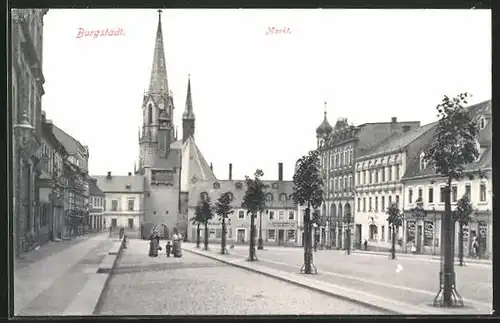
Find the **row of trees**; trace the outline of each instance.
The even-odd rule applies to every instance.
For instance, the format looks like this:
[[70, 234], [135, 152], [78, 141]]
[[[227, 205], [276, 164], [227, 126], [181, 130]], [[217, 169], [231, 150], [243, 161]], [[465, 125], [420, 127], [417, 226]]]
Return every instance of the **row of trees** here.
[[[477, 145], [478, 126], [466, 109], [468, 94], [464, 93], [453, 98], [445, 97], [437, 107], [439, 120], [434, 138], [431, 144], [426, 150], [424, 159], [435, 171], [439, 175], [446, 179], [445, 194], [445, 210], [441, 223], [441, 239], [443, 263], [442, 269], [439, 274], [440, 284], [440, 291], [435, 301], [442, 306], [452, 306], [456, 305], [453, 300], [458, 293], [454, 290], [455, 282], [453, 255], [453, 246], [454, 224], [457, 220], [461, 224], [459, 237], [462, 238], [463, 225], [469, 222], [472, 209], [471, 203], [467, 196], [462, 197], [458, 203], [456, 210], [452, 211], [450, 197], [452, 180], [459, 180], [466, 174], [472, 176], [469, 172], [465, 171], [467, 165], [473, 163], [479, 155], [479, 149]], [[313, 267], [312, 239], [313, 225], [315, 221], [314, 214], [319, 215], [317, 211], [324, 199], [323, 189], [324, 185], [320, 171], [319, 151], [315, 150], [302, 157], [297, 161], [295, 173], [293, 179], [294, 184], [292, 196], [294, 202], [298, 205], [305, 206], [303, 222], [304, 228], [304, 264], [301, 271], [311, 275]], [[241, 206], [251, 214], [251, 234], [249, 246], [249, 260], [255, 260], [255, 216], [266, 209], [264, 191], [267, 187], [261, 179], [264, 174], [261, 170], [257, 170], [252, 178], [246, 177], [246, 192]], [[222, 226], [221, 253], [225, 253], [225, 222], [232, 211], [230, 204], [231, 193], [225, 192], [217, 201], [214, 207], [210, 206], [209, 198], [201, 201], [196, 209], [196, 217], [192, 220], [198, 224], [197, 244], [199, 247], [199, 224], [205, 224], [205, 249], [208, 249], [208, 222], [215, 212], [219, 216]], [[395, 235], [403, 220], [403, 215], [394, 203], [387, 209], [388, 221], [392, 228], [392, 259], [395, 259]], [[463, 249], [459, 257], [463, 258]], [[438, 297], [442, 298], [437, 302]], [[459, 244], [463, 248], [463, 243]]]

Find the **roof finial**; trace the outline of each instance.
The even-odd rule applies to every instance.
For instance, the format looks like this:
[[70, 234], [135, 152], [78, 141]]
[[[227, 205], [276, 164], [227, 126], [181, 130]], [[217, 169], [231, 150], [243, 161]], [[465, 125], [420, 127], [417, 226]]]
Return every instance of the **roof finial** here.
[[327, 111], [327, 103], [325, 100], [324, 105], [324, 114], [326, 117]]
[[162, 10], [160, 9], [159, 8], [157, 12], [159, 13], [159, 21], [161, 21], [161, 16]]

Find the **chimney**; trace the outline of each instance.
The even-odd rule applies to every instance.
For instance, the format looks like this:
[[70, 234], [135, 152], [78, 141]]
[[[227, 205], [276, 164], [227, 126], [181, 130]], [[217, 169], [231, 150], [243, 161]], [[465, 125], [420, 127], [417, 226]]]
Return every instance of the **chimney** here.
[[396, 131], [397, 117], [392, 117], [391, 119], [391, 123], [390, 127], [391, 133], [394, 133]]
[[278, 163], [278, 181], [283, 181], [283, 163], [279, 162], [281, 163]]
[[111, 171], [108, 171], [107, 176], [108, 180], [109, 179], [113, 176], [111, 176]]
[[392, 124], [397, 123], [397, 117], [392, 117], [391, 119], [391, 123], [394, 123]]
[[133, 174], [130, 172], [128, 172], [128, 176], [131, 176]]
[[229, 180], [232, 180], [232, 165], [230, 162], [229, 167]]
[[210, 165], [210, 169], [213, 173], [213, 166], [211, 162]]

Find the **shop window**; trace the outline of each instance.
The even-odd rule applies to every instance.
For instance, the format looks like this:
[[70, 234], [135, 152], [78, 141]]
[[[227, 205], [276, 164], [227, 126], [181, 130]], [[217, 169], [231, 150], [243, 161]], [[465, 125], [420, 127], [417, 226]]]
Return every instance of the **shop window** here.
[[295, 230], [287, 230], [287, 241], [295, 241]]
[[269, 229], [267, 233], [269, 234], [267, 236], [268, 240], [273, 240], [273, 242], [276, 238], [276, 230], [272, 229], [270, 229], [270, 231]]

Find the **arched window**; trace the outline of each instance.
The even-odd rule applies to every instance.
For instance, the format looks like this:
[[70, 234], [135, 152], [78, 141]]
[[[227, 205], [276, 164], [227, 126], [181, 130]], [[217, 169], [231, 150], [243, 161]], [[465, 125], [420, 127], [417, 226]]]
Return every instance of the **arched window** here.
[[202, 201], [206, 201], [208, 198], [208, 194], [207, 192], [203, 192], [200, 194], [200, 198]]
[[219, 189], [220, 187], [220, 183], [216, 182], [214, 183], [213, 184], [213, 188], [215, 189]]
[[287, 200], [287, 194], [283, 193], [280, 195], [280, 201], [284, 202], [285, 201]]
[[152, 106], [150, 103], [148, 106], [148, 124], [152, 124], [153, 122], [152, 123], [153, 117], [153, 113]]
[[273, 201], [273, 194], [271, 193], [267, 193], [266, 196], [266, 201]]
[[425, 169], [426, 165], [426, 163], [424, 159], [425, 155], [426, 154], [422, 151], [420, 155], [419, 167], [421, 171], [422, 170]]

